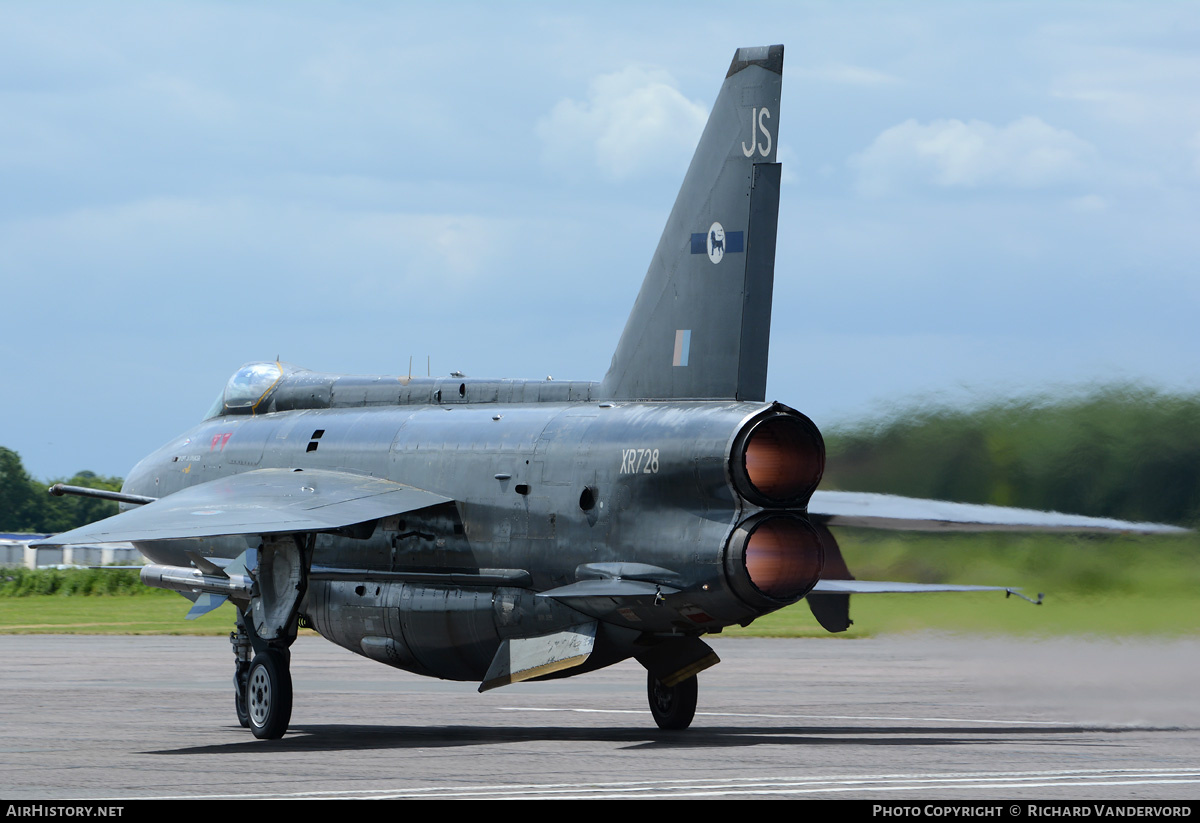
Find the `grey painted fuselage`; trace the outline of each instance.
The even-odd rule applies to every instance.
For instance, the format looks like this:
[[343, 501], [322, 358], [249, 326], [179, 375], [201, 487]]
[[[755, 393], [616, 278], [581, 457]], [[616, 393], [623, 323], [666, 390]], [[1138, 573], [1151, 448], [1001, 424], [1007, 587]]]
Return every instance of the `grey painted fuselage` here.
[[[444, 495], [456, 502], [369, 523], [369, 533], [318, 535], [303, 614], [321, 633], [349, 649], [413, 671], [458, 679], [480, 680], [503, 637], [542, 634], [598, 618], [604, 623], [594, 664], [627, 657], [647, 635], [697, 634], [747, 620], [784, 603], [737, 596], [726, 568], [726, 548], [736, 527], [761, 511], [738, 494], [727, 466], [736, 435], [755, 417], [780, 413], [765, 403], [604, 401], [593, 398], [598, 384], [508, 381], [355, 379], [292, 371], [274, 389], [266, 413], [214, 416], [142, 460], [129, 475], [125, 491], [161, 498], [198, 483], [260, 468], [325, 469], [380, 477]], [[655, 598], [574, 598], [567, 603], [535, 594], [607, 574], [615, 564], [635, 563], [658, 570], [640, 576], [678, 590]], [[138, 547], [155, 563], [186, 567], [189, 551], [233, 558], [257, 541], [253, 537], [141, 542]], [[556, 398], [545, 402], [511, 402], [544, 396]], [[337, 579], [339, 569], [352, 570], [348, 579]]]

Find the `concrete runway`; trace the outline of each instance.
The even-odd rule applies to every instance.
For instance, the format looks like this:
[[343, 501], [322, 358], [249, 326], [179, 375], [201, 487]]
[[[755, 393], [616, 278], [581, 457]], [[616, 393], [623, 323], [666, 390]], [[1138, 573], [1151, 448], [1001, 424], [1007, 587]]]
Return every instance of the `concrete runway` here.
[[289, 734], [281, 741], [257, 742], [235, 722], [231, 681], [233, 659], [226, 640], [213, 638], [0, 636], [4, 698], [0, 710], [0, 799], [248, 798], [552, 798], [783, 797], [852, 798], [907, 802], [925, 799], [1196, 799], [1200, 794], [1200, 641], [1022, 640], [920, 635], [857, 640], [713, 640], [723, 663], [701, 675], [699, 714], [690, 731], [659, 733], [646, 709], [643, 670], [633, 662], [573, 679], [508, 687], [478, 695], [474, 685], [422, 679], [352, 655], [319, 638], [302, 637], [292, 649], [296, 702]]

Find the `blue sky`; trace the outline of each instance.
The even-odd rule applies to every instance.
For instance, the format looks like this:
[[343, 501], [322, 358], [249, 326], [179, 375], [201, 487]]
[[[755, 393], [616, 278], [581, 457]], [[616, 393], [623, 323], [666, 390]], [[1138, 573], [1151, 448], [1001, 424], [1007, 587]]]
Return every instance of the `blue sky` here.
[[1186, 392], [1200, 391], [1200, 230], [1200, 5], [1180, 3], [913, 3], [597, 4], [53, 3], [0, 4], [0, 264], [6, 310], [0, 355], [2, 444], [19, 451], [33, 475], [124, 474], [140, 456], [197, 421], [230, 374], [244, 362], [276, 357], [323, 372], [389, 373], [454, 370], [473, 376], [599, 379], [606, 369], [704, 120], [736, 46], [786, 44], [779, 155], [784, 171], [768, 396], [804, 410], [824, 429], [916, 402], [961, 403], [1124, 380]]

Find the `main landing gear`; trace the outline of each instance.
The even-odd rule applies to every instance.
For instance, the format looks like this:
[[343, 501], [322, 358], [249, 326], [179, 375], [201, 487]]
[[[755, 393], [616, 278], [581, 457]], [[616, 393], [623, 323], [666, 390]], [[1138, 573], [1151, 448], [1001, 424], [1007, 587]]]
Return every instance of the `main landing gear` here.
[[246, 698], [249, 671], [253, 654], [252, 646], [248, 634], [245, 629], [242, 613], [239, 611], [237, 619], [237, 630], [231, 633], [229, 638], [235, 655], [235, 671], [233, 680], [235, 696], [235, 710], [240, 725], [244, 728], [250, 728], [250, 721]]
[[672, 686], [666, 686], [648, 671], [647, 681], [648, 702], [655, 721], [662, 730], [684, 730], [691, 724], [696, 710], [698, 695], [698, 682], [695, 674]]
[[293, 691], [290, 673], [290, 652], [287, 648], [265, 647], [257, 654], [253, 654], [253, 645], [242, 616], [238, 615], [238, 629], [229, 636], [235, 652], [235, 708], [240, 725], [251, 730], [255, 737], [261, 739], [279, 739], [286, 733], [290, 721], [293, 699]]
[[307, 587], [306, 574], [315, 541], [313, 535], [267, 537], [257, 552], [257, 560], [251, 572], [257, 586], [248, 606], [238, 608], [237, 629], [229, 636], [235, 655], [235, 707], [239, 723], [260, 739], [279, 739], [287, 732], [293, 704], [293, 688], [290, 673], [290, 647], [297, 634], [299, 605]]

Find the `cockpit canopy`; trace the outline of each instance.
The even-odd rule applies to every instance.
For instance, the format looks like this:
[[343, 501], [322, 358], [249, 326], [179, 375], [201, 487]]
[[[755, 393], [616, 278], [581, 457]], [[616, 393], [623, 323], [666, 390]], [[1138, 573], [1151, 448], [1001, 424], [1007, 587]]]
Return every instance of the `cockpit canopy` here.
[[222, 393], [213, 404], [205, 418], [207, 419], [225, 414], [235, 415], [254, 414], [286, 375], [299, 370], [294, 367], [278, 362], [255, 362], [244, 365], [229, 379]]
[[317, 372], [279, 361], [247, 363], [232, 375], [205, 416], [205, 420], [221, 416], [249, 416], [291, 411], [407, 405], [451, 405], [481, 403], [543, 403], [588, 400], [598, 396], [599, 384], [575, 381], [479, 380], [453, 374], [447, 377], [425, 377], [374, 375], [351, 375]]

